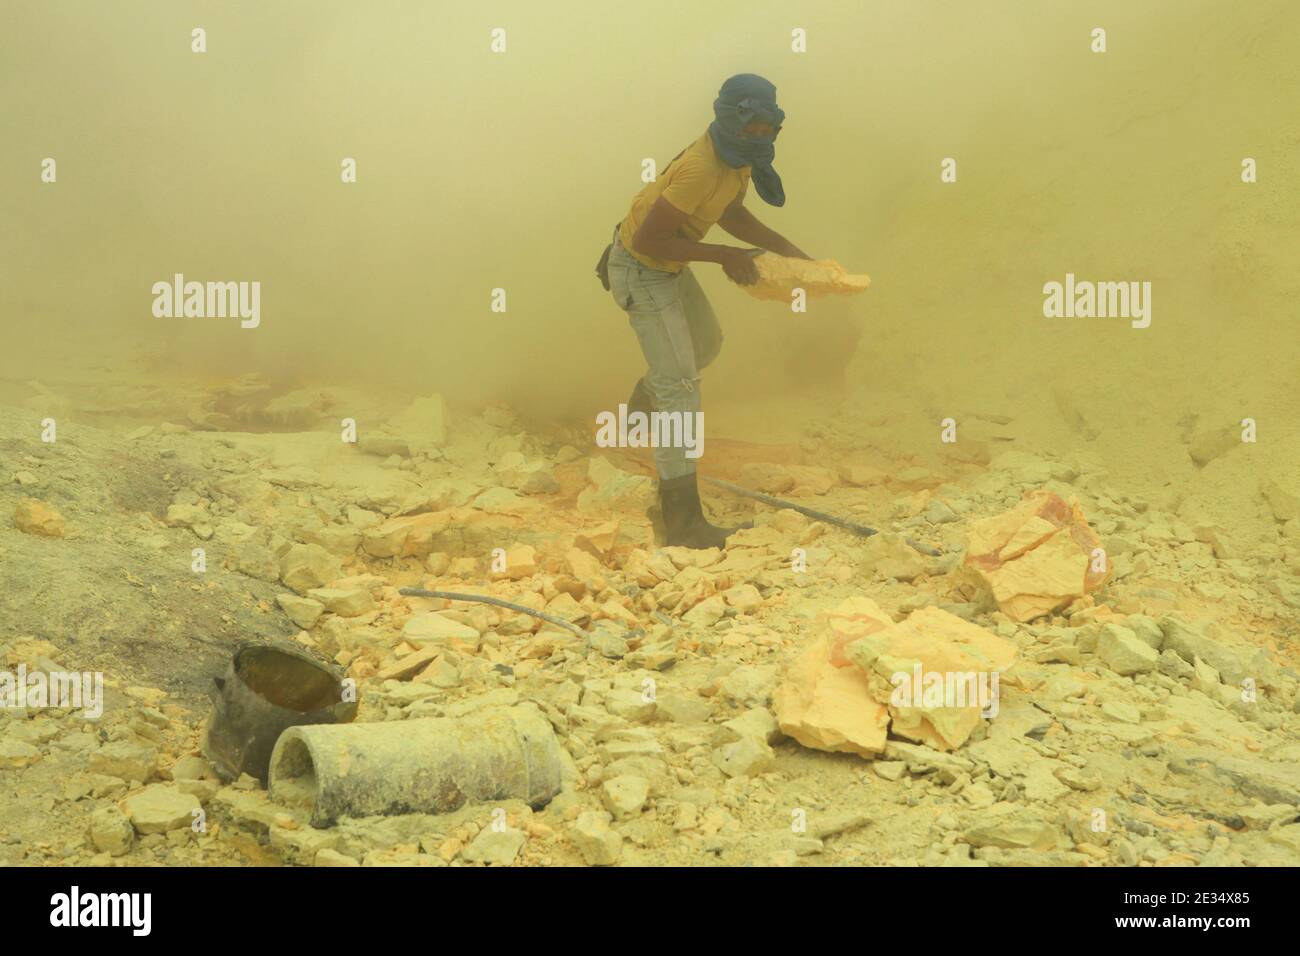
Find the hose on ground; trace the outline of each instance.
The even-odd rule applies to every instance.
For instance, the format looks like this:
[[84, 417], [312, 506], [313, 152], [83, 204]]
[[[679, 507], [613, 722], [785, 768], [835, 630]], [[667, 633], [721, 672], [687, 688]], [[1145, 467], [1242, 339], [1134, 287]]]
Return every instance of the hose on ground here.
[[[847, 530], [860, 536], [867, 537], [877, 534], [878, 530], [839, 517], [763, 493], [754, 491], [720, 479], [700, 475], [700, 480], [739, 495], [756, 500], [774, 507], [789, 509], [827, 524]], [[906, 537], [905, 542], [920, 553], [930, 556], [938, 556], [942, 553], [935, 548]]]
[[481, 603], [498, 607], [529, 615], [573, 632], [589, 644], [591, 638], [584, 630], [575, 625], [556, 616], [516, 603], [489, 596], [430, 590], [407, 587], [399, 589], [399, 594], [410, 597], [433, 598]]

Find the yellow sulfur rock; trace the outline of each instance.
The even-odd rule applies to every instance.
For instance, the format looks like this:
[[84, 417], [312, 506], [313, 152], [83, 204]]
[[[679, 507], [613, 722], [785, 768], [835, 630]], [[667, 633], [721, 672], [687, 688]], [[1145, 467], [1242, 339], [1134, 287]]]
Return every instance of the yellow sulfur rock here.
[[835, 260], [806, 260], [779, 256], [772, 253], [763, 253], [754, 259], [760, 278], [755, 284], [741, 287], [757, 299], [789, 302], [794, 288], [802, 289], [809, 298], [832, 294], [849, 295], [863, 292], [870, 284], [870, 278], [863, 274], [850, 274]]
[[846, 655], [869, 675], [871, 694], [879, 701], [888, 701], [892, 732], [943, 751], [954, 750], [964, 744], [984, 716], [995, 717], [1001, 676], [1015, 664], [1016, 644], [940, 609], [927, 606], [914, 612], [904, 621], [861, 638], [846, 648]]
[[984, 716], [995, 717], [1001, 677], [1016, 661], [1016, 644], [935, 607], [922, 608], [897, 625], [870, 599], [854, 596], [820, 618], [822, 632], [791, 662], [774, 694], [774, 711], [781, 731], [809, 749], [853, 753], [870, 758], [883, 752], [889, 732], [947, 752], [964, 745]]
[[1088, 525], [1081, 510], [1050, 491], [1038, 491], [1028, 494], [1020, 504], [1004, 514], [973, 524], [967, 539], [965, 566], [973, 571], [989, 589], [1001, 610], [1014, 620], [1025, 621], [1057, 611], [1099, 587], [1111, 576], [1110, 564], [1099, 550], [1101, 541]]
[[884, 751], [888, 724], [888, 709], [869, 695], [868, 675], [843, 656], [843, 648], [851, 642], [892, 625], [892, 621], [872, 600], [860, 597], [847, 599], [823, 618], [824, 632], [812, 642], [791, 662], [774, 694], [774, 710], [781, 731], [808, 748], [833, 752], [851, 752], [867, 758]]
[[806, 747], [829, 752], [851, 752], [867, 758], [882, 753], [885, 747], [888, 723], [888, 709], [870, 696], [867, 675], [856, 666], [836, 667], [830, 660], [830, 640], [823, 636], [816, 639], [792, 662], [774, 695], [774, 708], [780, 730]]
[[65, 533], [65, 523], [63, 517], [55, 510], [41, 501], [31, 498], [23, 498], [16, 506], [13, 517], [14, 526], [24, 533], [52, 537], [63, 537]]

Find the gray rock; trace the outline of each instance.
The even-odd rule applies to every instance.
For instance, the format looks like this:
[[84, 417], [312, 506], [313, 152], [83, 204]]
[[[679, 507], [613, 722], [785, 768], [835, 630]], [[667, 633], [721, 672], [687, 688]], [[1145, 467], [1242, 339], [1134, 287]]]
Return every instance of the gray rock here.
[[137, 831], [142, 835], [166, 832], [190, 826], [194, 818], [194, 811], [200, 809], [200, 803], [193, 795], [184, 793], [174, 786], [163, 784], [155, 784], [125, 798], [120, 806]]
[[513, 862], [527, 840], [527, 836], [522, 830], [508, 827], [498, 830], [490, 826], [484, 828], [463, 852], [461, 857], [470, 862], [480, 862], [492, 865], [506, 865]]
[[1140, 639], [1131, 629], [1115, 624], [1104, 624], [1098, 637], [1096, 651], [1098, 657], [1114, 672], [1125, 676], [1152, 671], [1159, 657], [1159, 653], [1147, 643]]
[[770, 744], [776, 741], [781, 735], [776, 719], [766, 708], [752, 708], [735, 718], [725, 721], [722, 725], [731, 740], [740, 740], [746, 738], [752, 738]]
[[1072, 789], [1083, 792], [1095, 791], [1101, 788], [1104, 782], [1099, 772], [1086, 768], [1076, 768], [1065, 766], [1056, 769], [1055, 774], [1058, 779]]
[[1138, 707], [1123, 701], [1112, 700], [1103, 702], [1101, 706], [1101, 712], [1109, 720], [1127, 724], [1136, 725], [1141, 722], [1141, 713]]
[[1176, 680], [1185, 681], [1190, 680], [1194, 674], [1194, 669], [1193, 665], [1184, 660], [1178, 653], [1171, 649], [1165, 649], [1161, 653], [1156, 666], [1158, 672]]
[[588, 865], [599, 866], [608, 866], [617, 863], [621, 855], [623, 837], [609, 826], [610, 814], [602, 812], [588, 811], [582, 813], [570, 827], [568, 833], [570, 838]]
[[775, 756], [771, 748], [761, 739], [747, 737], [718, 748], [713, 753], [712, 762], [729, 777], [750, 776], [759, 774], [767, 770], [772, 766]]
[[771, 666], [755, 665], [743, 665], [736, 668], [718, 683], [718, 696], [723, 700], [740, 707], [766, 707], [770, 701], [778, 679], [777, 669]]
[[1009, 849], [1024, 848], [1039, 850], [1053, 849], [1056, 845], [1058, 837], [1056, 829], [1040, 816], [1026, 809], [1013, 806], [1005, 806], [1005, 808], [994, 808], [983, 814], [980, 821], [959, 836], [960, 841], [976, 847], [996, 847]]
[[590, 646], [604, 657], [610, 659], [620, 659], [628, 654], [628, 642], [618, 633], [617, 629], [607, 622], [598, 622], [591, 631], [590, 640]]
[[417, 614], [408, 619], [402, 629], [402, 638], [417, 648], [422, 648], [429, 644], [446, 645], [455, 640], [477, 648], [481, 642], [481, 634], [477, 629], [435, 611], [430, 611]]
[[116, 806], [108, 805], [99, 808], [92, 813], [89, 828], [90, 839], [95, 848], [101, 852], [106, 852], [115, 857], [123, 855], [129, 851], [134, 839], [134, 829], [126, 814]]
[[892, 578], [901, 581], [910, 581], [924, 573], [927, 567], [919, 554], [898, 534], [883, 532], [868, 538], [860, 551], [861, 556], [860, 569], [866, 577]]
[[1168, 762], [1171, 772], [1192, 775], [1211, 782], [1218, 787], [1229, 787], [1269, 804], [1283, 804], [1300, 805], [1300, 761], [1269, 761], [1261, 758], [1232, 756], [1207, 752], [1187, 757], [1175, 757]]
[[605, 707], [610, 713], [627, 720], [638, 722], [648, 721], [654, 717], [657, 707], [655, 700], [648, 700], [646, 694], [634, 688], [613, 688], [604, 700]]
[[337, 558], [317, 544], [295, 544], [280, 558], [279, 567], [281, 581], [294, 591], [301, 595], [314, 588], [319, 588], [341, 576], [341, 566]]
[[707, 720], [712, 711], [712, 704], [708, 699], [696, 696], [690, 696], [667, 692], [656, 695], [656, 714], [660, 719], [664, 719], [677, 723], [695, 723]]
[[940, 499], [934, 497], [925, 508], [924, 515], [925, 520], [933, 524], [949, 523], [956, 521], [960, 518], [947, 503]]
[[613, 777], [603, 782], [601, 786], [601, 796], [603, 804], [616, 820], [622, 820], [638, 815], [649, 796], [650, 784], [644, 777], [626, 774]]
[[1191, 665], [1197, 656], [1218, 671], [1225, 683], [1237, 685], [1246, 677], [1257, 675], [1268, 666], [1262, 651], [1254, 653], [1230, 647], [1209, 637], [1200, 629], [1172, 615], [1167, 615], [1158, 622], [1165, 637], [1165, 648], [1173, 650]]
[[906, 763], [901, 761], [877, 760], [872, 762], [872, 768], [880, 778], [890, 781], [897, 781], [906, 773], [907, 767]]
[[958, 754], [941, 752], [929, 747], [888, 739], [883, 756], [887, 760], [904, 761], [910, 772], [924, 771], [932, 769], [948, 773], [953, 776], [974, 771], [976, 765], [972, 760]]
[[88, 757], [88, 769], [92, 772], [131, 781], [147, 782], [155, 775], [158, 759], [158, 749], [140, 741], [124, 739], [109, 742]]
[[1148, 616], [1139, 614], [1132, 614], [1125, 618], [1124, 625], [1140, 639], [1158, 651], [1162, 650], [1164, 641], [1164, 635], [1160, 627], [1155, 620]]
[[318, 830], [312, 827], [298, 827], [290, 828], [278, 825], [272, 825], [269, 830], [269, 844], [286, 862], [298, 865], [314, 865], [317, 855], [324, 849], [337, 849], [341, 838], [335, 830], [329, 829]]
[[40, 749], [28, 742], [10, 737], [0, 740], [0, 769], [5, 770], [23, 769], [41, 760], [42, 756]]
[[304, 629], [310, 629], [319, 619], [325, 608], [323, 604], [318, 601], [293, 594], [280, 594], [276, 596], [277, 603], [291, 621], [297, 626]]

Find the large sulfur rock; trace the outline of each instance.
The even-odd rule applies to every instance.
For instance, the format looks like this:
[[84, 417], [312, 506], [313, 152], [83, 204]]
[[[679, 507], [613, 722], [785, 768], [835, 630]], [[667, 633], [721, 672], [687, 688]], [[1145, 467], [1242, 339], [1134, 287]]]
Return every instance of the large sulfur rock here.
[[855, 667], [836, 667], [830, 661], [830, 641], [825, 637], [818, 637], [791, 664], [774, 697], [774, 708], [781, 731], [806, 747], [829, 752], [849, 752], [870, 758], [884, 751], [889, 720], [887, 708], [871, 697], [866, 674]]
[[863, 637], [893, 626], [894, 620], [870, 598], [855, 596], [846, 599], [829, 611], [819, 615], [818, 622], [831, 639], [830, 660], [838, 667], [845, 667], [853, 664], [844, 651], [850, 644]]
[[764, 253], [755, 257], [754, 262], [759, 274], [758, 282], [741, 288], [757, 299], [790, 302], [793, 291], [797, 288], [803, 290], [809, 298], [835, 294], [850, 295], [861, 293], [870, 285], [870, 278], [863, 274], [849, 274], [836, 260], [807, 260], [780, 256], [773, 253]]
[[867, 758], [884, 752], [889, 716], [886, 706], [871, 697], [867, 676], [844, 655], [844, 648], [861, 637], [892, 626], [892, 621], [875, 603], [865, 598], [850, 598], [822, 619], [823, 631], [789, 665], [774, 694], [774, 710], [780, 730], [806, 747], [831, 752], [851, 752]]
[[1006, 513], [974, 523], [967, 536], [965, 565], [988, 587], [1001, 610], [1016, 621], [1025, 621], [1057, 611], [1084, 595], [1099, 588], [1111, 575], [1111, 563], [1105, 558], [1104, 571], [1094, 570], [1095, 553], [1101, 541], [1088, 525], [1080, 507], [1068, 503], [1054, 493], [1041, 490], [1029, 493], [1020, 504]]
[[892, 733], [947, 751], [961, 747], [985, 716], [995, 717], [998, 704], [997, 695], [1002, 676], [1015, 663], [1016, 644], [940, 609], [927, 606], [916, 611], [904, 621], [854, 641], [846, 650], [848, 657], [871, 676], [869, 683], [874, 698], [888, 703]]

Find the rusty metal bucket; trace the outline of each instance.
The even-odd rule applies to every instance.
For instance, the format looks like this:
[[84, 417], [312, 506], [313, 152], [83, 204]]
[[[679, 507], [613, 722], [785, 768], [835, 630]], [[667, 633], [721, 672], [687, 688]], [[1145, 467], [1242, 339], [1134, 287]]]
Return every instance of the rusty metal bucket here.
[[214, 678], [213, 707], [201, 749], [223, 779], [231, 780], [246, 772], [266, 785], [271, 754], [278, 737], [289, 727], [310, 724], [348, 723], [356, 717], [357, 702], [344, 700], [345, 683], [342, 671], [303, 648], [284, 644], [273, 645], [246, 643], [236, 649], [223, 676]]

